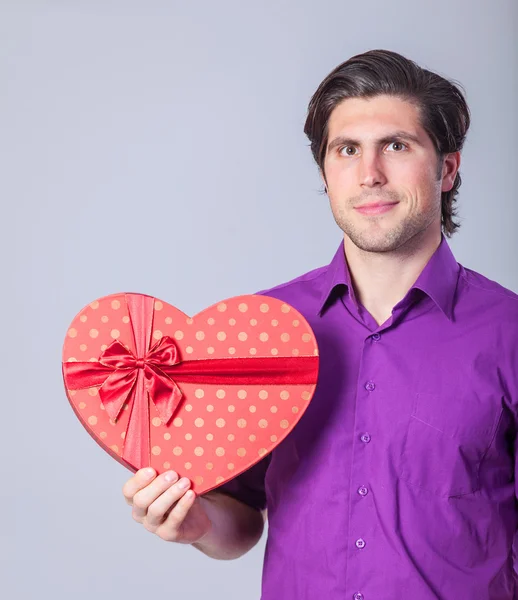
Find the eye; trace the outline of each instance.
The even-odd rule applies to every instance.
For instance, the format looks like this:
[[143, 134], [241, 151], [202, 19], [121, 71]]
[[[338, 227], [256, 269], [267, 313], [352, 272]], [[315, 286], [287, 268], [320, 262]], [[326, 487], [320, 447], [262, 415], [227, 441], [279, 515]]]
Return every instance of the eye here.
[[[344, 155], [344, 154], [348, 156], [354, 156], [355, 154], [348, 151], [351, 150], [356, 150], [355, 146], [351, 146], [349, 145], [350, 146], [345, 146], [339, 149], [339, 154]], [[345, 150], [345, 154], [344, 152]]]
[[[406, 145], [401, 142], [393, 142], [389, 144], [389, 148], [391, 146], [397, 146], [406, 148]], [[400, 152], [402, 150], [395, 149], [394, 151], [396, 152]]]

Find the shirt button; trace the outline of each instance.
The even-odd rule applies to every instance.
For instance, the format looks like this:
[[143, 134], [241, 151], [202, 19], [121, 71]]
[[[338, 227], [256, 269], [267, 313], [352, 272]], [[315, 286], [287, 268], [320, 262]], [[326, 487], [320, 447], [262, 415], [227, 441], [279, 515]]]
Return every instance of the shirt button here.
[[370, 434], [366, 433], [363, 433], [360, 437], [361, 441], [364, 443], [368, 443], [371, 441], [371, 437]]
[[365, 384], [365, 389], [370, 392], [374, 390], [375, 388], [375, 384], [371, 381], [370, 381]]
[[381, 334], [377, 333], [373, 333], [371, 337], [374, 341], [379, 341], [381, 338]]
[[358, 490], [358, 494], [362, 496], [366, 496], [368, 494], [368, 490], [365, 486], [361, 486]]
[[366, 544], [364, 540], [360, 538], [361, 539], [356, 540], [355, 544], [357, 548], [362, 549], [364, 548]]
[[353, 595], [353, 600], [364, 600], [364, 595], [360, 592], [358, 592]]

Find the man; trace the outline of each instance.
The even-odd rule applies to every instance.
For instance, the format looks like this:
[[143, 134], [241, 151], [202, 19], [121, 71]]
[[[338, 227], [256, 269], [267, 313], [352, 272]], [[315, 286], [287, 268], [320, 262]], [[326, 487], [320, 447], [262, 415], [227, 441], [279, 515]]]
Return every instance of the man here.
[[328, 75], [311, 99], [305, 128], [329, 198], [334, 218], [345, 236], [330, 264], [265, 292], [295, 306], [311, 324], [319, 343], [321, 368], [316, 394], [298, 425], [276, 449], [254, 467], [205, 497], [195, 498], [173, 472], [157, 476], [142, 469], [124, 485], [124, 494], [136, 520], [165, 540], [191, 544], [209, 556], [222, 559], [238, 558], [260, 539], [267, 510], [269, 527], [263, 577], [262, 600], [394, 600], [399, 598], [481, 600], [514, 599], [515, 590], [512, 544], [517, 527], [515, 463], [518, 398], [518, 295], [456, 262], [446, 241], [459, 226], [454, 220], [461, 151], [470, 122], [469, 108], [457, 86], [396, 53], [376, 49], [351, 58]]

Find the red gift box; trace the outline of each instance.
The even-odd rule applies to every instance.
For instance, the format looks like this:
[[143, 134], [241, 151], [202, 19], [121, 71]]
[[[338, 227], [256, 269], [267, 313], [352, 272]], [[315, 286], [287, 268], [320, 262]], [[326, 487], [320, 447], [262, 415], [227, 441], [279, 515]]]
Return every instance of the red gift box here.
[[103, 297], [86, 306], [74, 319], [67, 333], [63, 350], [63, 374], [68, 398], [81, 423], [105, 451], [132, 471], [151, 465], [159, 473], [171, 469], [190, 479], [196, 494], [205, 493], [231, 479], [258, 462], [286, 437], [304, 413], [314, 393], [318, 374], [318, 350], [314, 334], [304, 317], [291, 306], [277, 299], [260, 295], [234, 297], [209, 307], [191, 318], [167, 303], [146, 295], [126, 293]]

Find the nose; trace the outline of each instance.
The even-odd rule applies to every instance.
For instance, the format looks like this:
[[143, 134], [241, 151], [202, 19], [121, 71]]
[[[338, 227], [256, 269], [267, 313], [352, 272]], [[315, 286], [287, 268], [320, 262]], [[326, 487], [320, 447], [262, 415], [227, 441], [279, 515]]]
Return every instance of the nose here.
[[365, 152], [360, 161], [360, 186], [368, 188], [383, 185], [387, 182], [387, 180], [382, 167], [382, 161], [378, 154], [374, 152], [370, 153]]

